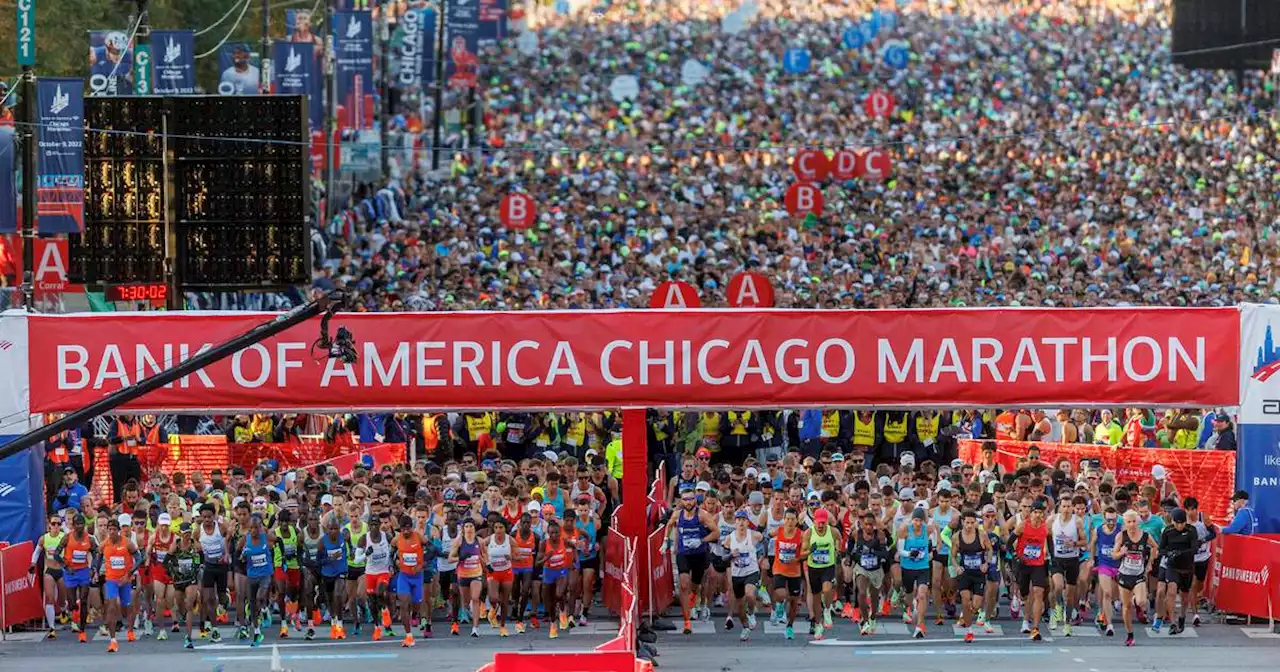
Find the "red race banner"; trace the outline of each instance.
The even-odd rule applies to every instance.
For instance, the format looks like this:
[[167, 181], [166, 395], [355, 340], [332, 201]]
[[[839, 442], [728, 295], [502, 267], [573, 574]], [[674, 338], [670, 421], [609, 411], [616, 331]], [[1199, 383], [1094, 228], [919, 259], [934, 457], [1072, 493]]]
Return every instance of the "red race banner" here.
[[[1008, 471], [1016, 470], [1018, 460], [1026, 455], [1029, 447], [1034, 445], [1040, 449], [1042, 463], [1055, 465], [1061, 460], [1070, 460], [1075, 471], [1082, 459], [1099, 459], [1102, 470], [1115, 471], [1118, 484], [1133, 482], [1144, 484], [1152, 482], [1152, 467], [1162, 465], [1181, 497], [1192, 496], [1197, 498], [1202, 512], [1212, 521], [1223, 524], [1230, 520], [1230, 497], [1234, 490], [1236, 453], [1232, 451], [1206, 451], [1136, 448], [1116, 448], [1100, 445], [1010, 441], [997, 441], [996, 461]], [[958, 444], [958, 457], [968, 463], [977, 465], [982, 457], [981, 446], [988, 441], [960, 440]]]
[[1280, 535], [1223, 535], [1221, 551], [1214, 566], [1211, 582], [1215, 589], [1215, 603], [1218, 609], [1225, 612], [1262, 618], [1272, 618], [1280, 608]]
[[27, 621], [43, 619], [43, 606], [39, 581], [41, 575], [28, 573], [33, 546], [30, 541], [0, 549], [0, 585], [3, 585], [3, 593], [0, 597], [0, 628], [6, 629]]
[[[897, 407], [1140, 404], [1200, 407], [1233, 405], [1238, 401], [1239, 319], [1236, 309], [1119, 308], [1115, 309], [759, 310], [602, 311], [342, 314], [332, 320], [352, 332], [359, 361], [351, 366], [313, 350], [320, 320], [308, 321], [125, 406], [130, 410], [203, 411], [318, 409], [346, 410], [665, 407], [751, 408], [857, 406]], [[71, 411], [264, 322], [269, 315], [248, 313], [116, 313], [28, 317], [32, 412]]]

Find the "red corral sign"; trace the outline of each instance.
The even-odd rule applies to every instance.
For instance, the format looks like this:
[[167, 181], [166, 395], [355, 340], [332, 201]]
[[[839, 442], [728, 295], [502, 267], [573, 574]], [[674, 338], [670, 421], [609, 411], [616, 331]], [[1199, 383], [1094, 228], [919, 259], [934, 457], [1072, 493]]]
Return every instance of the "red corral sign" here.
[[859, 167], [858, 174], [865, 179], [875, 181], [883, 180], [887, 178], [892, 168], [892, 161], [888, 151], [880, 149], [869, 149], [859, 154]]
[[792, 164], [793, 171], [799, 180], [810, 182], [817, 182], [825, 180], [830, 170], [830, 163], [825, 153], [818, 149], [802, 149], [796, 155]]
[[762, 274], [754, 272], [743, 272], [736, 275], [730, 282], [727, 288], [727, 301], [731, 307], [740, 308], [769, 308], [774, 306], [774, 293], [770, 282], [767, 277]]
[[850, 180], [857, 176], [858, 161], [858, 157], [857, 153], [851, 150], [843, 149], [835, 152], [831, 162], [831, 172], [835, 179], [843, 181]]
[[803, 217], [809, 214], [821, 216], [824, 206], [824, 200], [821, 190], [817, 185], [807, 182], [798, 182], [789, 187], [784, 196], [784, 204], [789, 214], [793, 217]]
[[884, 90], [875, 90], [869, 94], [864, 104], [864, 108], [867, 115], [874, 118], [879, 117], [886, 118], [892, 115], [895, 109], [896, 102], [894, 96], [890, 93]]
[[701, 306], [700, 299], [696, 289], [687, 282], [679, 281], [665, 281], [657, 286], [650, 297], [650, 308], [665, 309], [674, 309], [697, 308]]
[[500, 220], [505, 227], [513, 229], [525, 229], [531, 227], [536, 218], [536, 205], [533, 198], [523, 193], [514, 192], [506, 195], [500, 203]]
[[[33, 253], [35, 262], [34, 287], [36, 292], [59, 293], [81, 289], [69, 283], [67, 270], [69, 257], [67, 238], [35, 238]], [[23, 271], [22, 246], [22, 238], [15, 234], [5, 235], [4, 243], [8, 250], [16, 273], [16, 283], [20, 285]]]
[[[797, 405], [902, 407], [952, 405], [987, 407], [1099, 405], [1226, 406], [1239, 402], [1240, 319], [1236, 308], [1112, 308], [1108, 309], [755, 310], [665, 310], [340, 314], [332, 321], [352, 331], [359, 361], [354, 364], [312, 355], [319, 319], [293, 328], [127, 405], [128, 410], [205, 411], [239, 409], [450, 409], [672, 407], [773, 408]], [[72, 411], [266, 321], [272, 314], [237, 313], [118, 313], [26, 316], [32, 412]], [[16, 349], [0, 350], [0, 369], [25, 365], [11, 358]]]

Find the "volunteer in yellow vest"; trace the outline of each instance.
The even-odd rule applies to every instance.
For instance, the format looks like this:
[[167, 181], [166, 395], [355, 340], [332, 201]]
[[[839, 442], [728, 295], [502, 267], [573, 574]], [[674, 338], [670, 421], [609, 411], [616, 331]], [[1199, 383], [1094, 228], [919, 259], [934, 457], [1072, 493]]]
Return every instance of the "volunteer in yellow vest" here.
[[868, 411], [857, 411], [851, 419], [853, 425], [852, 438], [852, 445], [855, 451], [859, 452], [865, 456], [870, 456], [874, 450], [876, 435], [876, 420], [874, 412]]
[[821, 436], [825, 444], [839, 438], [841, 430], [841, 413], [837, 410], [823, 411], [822, 419]]
[[720, 451], [721, 429], [721, 417], [719, 412], [705, 412], [700, 414], [703, 445], [707, 446], [713, 453]]
[[463, 422], [466, 433], [466, 439], [473, 449], [476, 447], [482, 435], [492, 435], [494, 418], [492, 413], [468, 413], [463, 415]]
[[611, 476], [617, 479], [621, 479], [623, 475], [622, 453], [623, 445], [620, 429], [612, 431], [612, 438], [606, 446], [605, 453], [607, 467]]
[[1122, 427], [1114, 418], [1112, 412], [1108, 409], [1104, 409], [1100, 411], [1100, 420], [1094, 431], [1094, 443], [1102, 445], [1119, 446], [1122, 441], [1124, 432]]
[[939, 449], [937, 443], [940, 424], [940, 416], [937, 411], [927, 410], [914, 413], [914, 431], [918, 448], [918, 457], [937, 462], [939, 457]]
[[572, 449], [577, 449], [570, 452], [585, 451], [585, 447], [587, 443], [587, 429], [588, 419], [587, 414], [579, 412], [568, 413], [566, 420], [566, 429], [564, 435], [564, 443]]
[[876, 417], [878, 428], [878, 439], [876, 451], [876, 464], [884, 463], [898, 465], [902, 455], [909, 452], [914, 453], [913, 446], [909, 440], [908, 426], [909, 412], [905, 411], [876, 411]]
[[1196, 449], [1199, 442], [1201, 419], [1192, 409], [1183, 409], [1166, 423], [1166, 427], [1171, 434], [1171, 445], [1172, 449], [1191, 450]]
[[741, 464], [748, 456], [754, 456], [755, 448], [755, 441], [754, 437], [756, 417], [751, 411], [737, 411], [731, 410], [724, 413], [721, 429], [721, 459], [731, 464]]

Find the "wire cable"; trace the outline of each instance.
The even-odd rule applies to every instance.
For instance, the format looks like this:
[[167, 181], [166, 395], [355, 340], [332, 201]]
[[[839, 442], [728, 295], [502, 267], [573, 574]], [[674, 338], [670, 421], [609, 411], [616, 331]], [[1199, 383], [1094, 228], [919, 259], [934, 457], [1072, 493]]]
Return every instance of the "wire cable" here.
[[231, 28], [224, 36], [221, 41], [210, 50], [204, 53], [195, 55], [195, 59], [203, 59], [218, 52], [227, 41], [228, 41], [238, 28], [246, 13], [252, 0], [245, 0], [242, 6], [240, 14], [237, 18], [235, 23]]
[[194, 32], [195, 37], [211, 32], [215, 28], [223, 23], [236, 9], [237, 5], [233, 4], [224, 15], [212, 24], [205, 28]]

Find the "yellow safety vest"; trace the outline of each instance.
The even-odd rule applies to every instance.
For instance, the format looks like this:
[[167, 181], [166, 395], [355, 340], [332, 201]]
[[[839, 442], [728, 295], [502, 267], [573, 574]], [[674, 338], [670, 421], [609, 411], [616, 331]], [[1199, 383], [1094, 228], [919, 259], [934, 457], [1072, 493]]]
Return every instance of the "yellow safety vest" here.
[[614, 439], [607, 444], [605, 452], [607, 465], [612, 476], [618, 479], [622, 479], [623, 475], [622, 455], [623, 443], [621, 439]]
[[751, 419], [752, 413], [748, 410], [740, 414], [735, 411], [728, 411], [728, 417], [731, 427], [730, 435], [743, 436], [748, 434], [747, 426]]
[[840, 418], [839, 411], [829, 411], [823, 415], [821, 434], [821, 438], [834, 438], [839, 436], [840, 428]]
[[651, 424], [654, 436], [657, 441], [664, 441], [669, 437], [669, 433], [665, 428], [667, 427], [667, 423], [660, 419], [659, 419]]
[[859, 414], [855, 414], [853, 420], [854, 425], [853, 432], [853, 445], [870, 447], [874, 445], [875, 441], [875, 429], [874, 414], [871, 420], [865, 422], [860, 419]]
[[585, 416], [579, 419], [571, 422], [566, 433], [566, 443], [575, 447], [581, 447], [585, 445], [586, 423]]
[[1199, 437], [1199, 433], [1191, 430], [1182, 429], [1177, 430], [1173, 438], [1173, 449], [1194, 450], [1197, 446]]
[[253, 430], [249, 427], [243, 427], [238, 425], [234, 427], [233, 434], [234, 443], [248, 443], [252, 441], [253, 437]]
[[490, 414], [486, 413], [477, 416], [473, 415], [466, 416], [466, 424], [468, 431], [470, 441], [478, 441], [481, 434], [490, 434], [492, 426], [492, 419]]
[[938, 432], [940, 420], [939, 416], [935, 415], [931, 418], [920, 415], [916, 416], [916, 427], [918, 438], [923, 444], [936, 439]]
[[720, 418], [718, 413], [714, 412], [705, 412], [701, 414], [701, 425], [703, 437], [717, 443], [720, 434]]
[[884, 430], [885, 441], [890, 444], [899, 444], [905, 441], [907, 433], [907, 422], [905, 414], [896, 422], [886, 419]]

